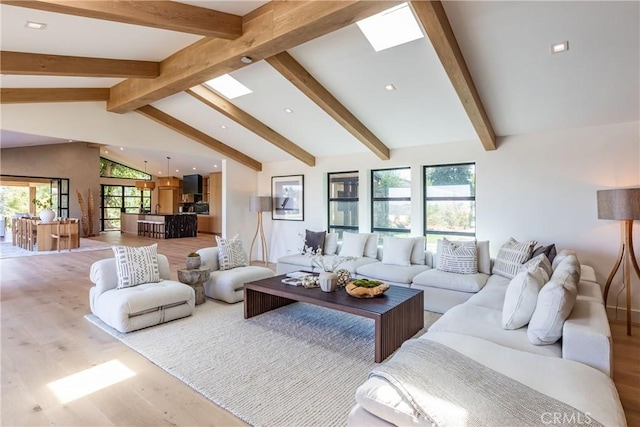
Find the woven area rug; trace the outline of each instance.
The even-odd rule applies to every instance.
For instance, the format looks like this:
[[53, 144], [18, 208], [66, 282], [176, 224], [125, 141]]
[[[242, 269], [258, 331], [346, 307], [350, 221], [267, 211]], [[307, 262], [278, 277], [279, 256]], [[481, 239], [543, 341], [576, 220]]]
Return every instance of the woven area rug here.
[[[9, 236], [0, 241], [0, 259], [35, 256], [68, 254], [70, 252], [66, 250], [56, 251], [58, 250], [48, 251], [44, 251], [38, 252], [37, 250], [31, 251], [12, 245], [11, 240], [10, 234]], [[84, 238], [80, 238], [80, 247], [72, 249], [70, 253], [110, 249], [111, 248], [111, 244], [99, 241]]]
[[[197, 306], [193, 316], [127, 334], [118, 333], [91, 314], [84, 317], [138, 352], [212, 401], [253, 426], [324, 426], [345, 425], [348, 413], [353, 405], [356, 388], [363, 383], [374, 366], [374, 320], [303, 303], [297, 303], [245, 320], [243, 316], [243, 303], [229, 304], [209, 300], [204, 304]], [[425, 311], [425, 327], [419, 336], [441, 315]]]

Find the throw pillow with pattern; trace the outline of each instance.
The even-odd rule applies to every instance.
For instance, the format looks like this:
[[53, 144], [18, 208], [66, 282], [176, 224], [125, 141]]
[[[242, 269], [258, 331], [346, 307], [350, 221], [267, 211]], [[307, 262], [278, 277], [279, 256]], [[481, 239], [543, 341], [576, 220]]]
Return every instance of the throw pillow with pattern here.
[[227, 239], [216, 236], [216, 239], [219, 250], [218, 255], [220, 269], [221, 271], [228, 270], [233, 268], [247, 266], [248, 264], [241, 241], [238, 235], [237, 235], [230, 239]]
[[533, 248], [537, 242], [535, 241], [531, 241], [519, 242], [512, 238], [510, 238], [500, 249], [496, 258], [492, 273], [500, 275], [507, 278], [512, 279], [518, 274], [521, 265], [530, 259], [533, 251]]
[[117, 289], [122, 289], [135, 286], [146, 283], [155, 283], [161, 281], [159, 270], [157, 251], [157, 243], [149, 246], [141, 247], [112, 246], [116, 262], [116, 269], [118, 281]]
[[477, 253], [477, 248], [475, 242], [452, 242], [445, 239], [442, 244], [440, 257], [437, 269], [448, 272], [460, 274], [474, 274], [478, 273]]

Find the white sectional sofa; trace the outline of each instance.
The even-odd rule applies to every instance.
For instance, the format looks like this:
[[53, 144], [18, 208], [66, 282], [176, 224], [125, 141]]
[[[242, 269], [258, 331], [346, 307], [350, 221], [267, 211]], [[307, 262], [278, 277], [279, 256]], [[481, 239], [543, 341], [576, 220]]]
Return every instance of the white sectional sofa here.
[[[503, 309], [511, 280], [495, 274], [489, 277], [485, 286], [463, 303], [450, 309], [420, 337], [409, 341], [390, 359], [372, 372], [371, 376], [358, 388], [355, 398], [357, 402], [348, 417], [348, 426], [363, 426], [467, 424], [473, 415], [470, 407], [488, 395], [486, 382], [478, 380], [484, 374], [498, 378], [500, 389], [508, 391], [487, 401], [487, 411], [494, 412], [506, 407], [518, 414], [512, 419], [491, 420], [491, 413], [482, 414], [485, 425], [525, 425], [525, 418], [537, 425], [578, 424], [624, 426], [626, 422], [617, 392], [611, 378], [611, 333], [599, 285], [595, 281], [593, 269], [587, 266], [573, 267], [571, 274], [578, 273], [577, 285], [566, 285], [574, 279], [566, 275], [558, 279], [569, 260], [554, 265], [552, 280], [565, 280], [565, 294], [573, 297], [575, 301], [565, 322], [553, 326], [561, 328], [562, 339], [549, 345], [533, 345], [531, 325], [511, 330], [503, 329]], [[455, 358], [448, 358], [439, 365], [430, 358], [415, 358], [413, 347], [442, 351], [454, 350]], [[430, 384], [424, 387], [397, 381], [387, 372], [396, 372], [399, 365], [405, 370], [404, 375], [409, 378], [427, 376]], [[468, 406], [460, 404], [456, 392], [457, 379], [466, 397], [473, 396]], [[463, 370], [462, 366], [474, 366], [478, 377]], [[534, 317], [544, 308], [538, 296]], [[447, 374], [464, 372], [454, 381]], [[489, 408], [497, 399], [499, 408]]]

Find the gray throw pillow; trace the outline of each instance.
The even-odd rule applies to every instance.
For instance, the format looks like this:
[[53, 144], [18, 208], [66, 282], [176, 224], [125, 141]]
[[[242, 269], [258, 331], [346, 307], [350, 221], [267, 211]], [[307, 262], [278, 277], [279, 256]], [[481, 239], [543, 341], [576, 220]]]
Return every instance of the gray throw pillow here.
[[541, 246], [537, 248], [533, 251], [532, 258], [534, 258], [539, 255], [542, 254], [546, 255], [546, 256], [550, 263], [553, 263], [553, 261], [557, 254], [555, 244], [550, 244], [552, 245], [545, 246]]
[[305, 233], [305, 243], [304, 241], [305, 248], [308, 247], [315, 253], [320, 247], [322, 253], [324, 246], [324, 244], [326, 233], [325, 231], [317, 232], [306, 230]]

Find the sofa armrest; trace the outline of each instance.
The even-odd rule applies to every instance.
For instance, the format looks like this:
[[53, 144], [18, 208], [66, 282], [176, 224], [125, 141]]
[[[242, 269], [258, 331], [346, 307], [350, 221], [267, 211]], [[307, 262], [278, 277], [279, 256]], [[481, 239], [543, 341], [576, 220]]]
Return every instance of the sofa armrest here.
[[94, 262], [91, 267], [90, 272], [90, 281], [95, 284], [95, 295], [97, 296], [111, 289], [116, 289], [117, 285], [117, 273], [116, 269], [115, 258], [109, 258]]
[[599, 370], [610, 377], [612, 373], [612, 340], [610, 327], [604, 305], [596, 302], [578, 299], [569, 317], [563, 325], [562, 348], [563, 358], [576, 361], [587, 365]]
[[218, 259], [219, 247], [210, 247], [208, 248], [203, 248], [196, 251], [196, 253], [200, 254], [201, 258], [201, 266], [206, 268], [210, 268], [213, 272], [220, 269], [219, 264], [219, 257]]

